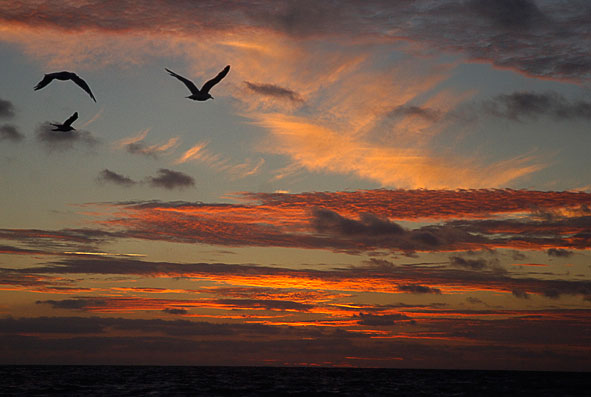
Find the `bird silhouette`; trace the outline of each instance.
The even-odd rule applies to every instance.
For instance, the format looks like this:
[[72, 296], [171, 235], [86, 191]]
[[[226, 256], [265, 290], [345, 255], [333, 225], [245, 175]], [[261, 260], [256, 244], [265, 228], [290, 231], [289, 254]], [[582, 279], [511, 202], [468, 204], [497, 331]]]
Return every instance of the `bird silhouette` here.
[[92, 99], [96, 102], [96, 100], [88, 84], [81, 78], [76, 74], [72, 72], [64, 71], [45, 74], [43, 79], [34, 87], [34, 90], [38, 90], [43, 88], [49, 84], [55, 79], [63, 81], [71, 80], [89, 94]]
[[62, 124], [58, 124], [50, 123], [52, 126], [57, 127], [51, 130], [53, 131], [61, 131], [66, 132], [71, 131], [76, 129], [71, 126], [71, 125], [78, 117], [78, 113], [76, 112]]
[[230, 69], [229, 64], [213, 78], [208, 80], [199, 90], [192, 81], [166, 68], [165, 69], [170, 75], [178, 79], [185, 84], [185, 85], [190, 91], [192, 95], [185, 97], [194, 100], [201, 101], [205, 101], [209, 99], [214, 99], [209, 93], [212, 87], [218, 83], [226, 76]]

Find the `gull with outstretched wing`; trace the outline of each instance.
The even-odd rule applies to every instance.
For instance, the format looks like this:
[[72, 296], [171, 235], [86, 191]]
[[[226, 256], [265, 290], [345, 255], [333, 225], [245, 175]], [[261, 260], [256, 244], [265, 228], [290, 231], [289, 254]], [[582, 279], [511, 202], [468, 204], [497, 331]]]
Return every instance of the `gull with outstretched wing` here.
[[186, 87], [190, 90], [191, 94], [192, 95], [185, 97], [194, 100], [201, 101], [205, 101], [209, 99], [214, 99], [209, 93], [212, 87], [218, 83], [226, 76], [230, 69], [230, 65], [228, 65], [213, 78], [209, 80], [199, 89], [196, 86], [192, 81], [166, 68], [165, 69], [169, 74], [184, 83]]
[[39, 90], [43, 88], [49, 84], [55, 79], [63, 81], [71, 80], [89, 94], [92, 99], [96, 102], [96, 100], [88, 84], [81, 78], [76, 74], [72, 72], [64, 71], [45, 74], [43, 79], [34, 87], [34, 90]]

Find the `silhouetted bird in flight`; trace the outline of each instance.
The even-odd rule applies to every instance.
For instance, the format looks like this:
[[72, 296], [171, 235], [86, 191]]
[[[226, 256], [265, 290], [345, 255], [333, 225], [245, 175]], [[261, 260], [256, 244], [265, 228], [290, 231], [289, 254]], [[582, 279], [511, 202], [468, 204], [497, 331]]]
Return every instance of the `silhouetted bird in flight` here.
[[71, 125], [78, 117], [78, 113], [76, 112], [62, 124], [58, 124], [50, 123], [52, 126], [57, 127], [51, 130], [53, 131], [61, 131], [65, 132], [75, 130]]
[[190, 90], [192, 94], [186, 97], [194, 100], [201, 101], [205, 101], [208, 99], [214, 99], [209, 93], [210, 89], [216, 84], [218, 83], [226, 76], [230, 69], [228, 64], [218, 75], [213, 78], [205, 83], [200, 90], [198, 89], [192, 81], [184, 77], [179, 75], [172, 71], [166, 68], [165, 69], [171, 76], [175, 77], [185, 84], [186, 87]]
[[71, 80], [79, 86], [90, 95], [90, 96], [96, 103], [96, 100], [90, 88], [86, 82], [73, 72], [61, 71], [63, 72], [57, 72], [45, 74], [43, 79], [34, 87], [34, 90], [38, 90], [43, 88], [56, 79], [64, 81], [67, 80]]

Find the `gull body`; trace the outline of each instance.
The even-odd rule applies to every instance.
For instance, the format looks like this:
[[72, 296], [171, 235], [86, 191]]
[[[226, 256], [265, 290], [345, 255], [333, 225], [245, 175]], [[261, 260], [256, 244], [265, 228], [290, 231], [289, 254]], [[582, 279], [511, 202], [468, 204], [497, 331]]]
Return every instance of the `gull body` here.
[[55, 79], [63, 81], [71, 80], [89, 94], [92, 99], [96, 102], [96, 100], [88, 84], [81, 78], [76, 74], [72, 72], [64, 71], [45, 74], [43, 79], [34, 87], [34, 90], [38, 90], [43, 88], [49, 84]]
[[209, 92], [214, 85], [218, 83], [226, 76], [230, 69], [230, 65], [228, 65], [213, 78], [209, 80], [199, 89], [196, 86], [192, 81], [166, 68], [165, 69], [169, 74], [184, 83], [191, 93], [192, 95], [185, 97], [194, 100], [201, 101], [205, 101], [209, 99], [214, 99]]

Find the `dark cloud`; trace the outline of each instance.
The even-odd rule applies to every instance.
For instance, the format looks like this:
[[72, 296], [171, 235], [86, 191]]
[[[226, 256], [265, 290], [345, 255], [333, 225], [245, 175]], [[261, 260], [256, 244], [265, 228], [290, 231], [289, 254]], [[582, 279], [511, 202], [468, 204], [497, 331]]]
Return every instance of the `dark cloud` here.
[[11, 101], [5, 100], [0, 98], [0, 118], [11, 118], [15, 116], [14, 106]]
[[[161, 277], [195, 277], [226, 280], [228, 276], [237, 277], [252, 277], [279, 276], [300, 279], [303, 286], [310, 280], [324, 280], [337, 283], [335, 288], [344, 291], [359, 291], [361, 287], [353, 281], [360, 280], [365, 284], [373, 285], [366, 280], [374, 280], [379, 285], [388, 285], [392, 287], [375, 287], [386, 292], [437, 293], [438, 288], [428, 287], [424, 285], [464, 287], [470, 290], [493, 291], [502, 291], [519, 295], [519, 291], [549, 296], [576, 295], [591, 296], [591, 282], [587, 280], [566, 280], [511, 277], [506, 273], [492, 271], [453, 269], [442, 266], [409, 264], [392, 267], [388, 272], [371, 266], [367, 267], [326, 270], [297, 270], [279, 267], [214, 263], [183, 263], [153, 262], [124, 258], [87, 257], [75, 256], [52, 262], [43, 266], [18, 269], [3, 270], [9, 278], [42, 275], [87, 274], [156, 276]], [[232, 299], [223, 301], [225, 305], [250, 305], [287, 310], [291, 309], [305, 311], [312, 307], [289, 300], [270, 299], [268, 303], [263, 303], [264, 299]], [[166, 301], [167, 306], [187, 306], [178, 302]]]
[[[86, 29], [113, 32], [170, 32], [172, 26], [179, 35], [197, 38], [222, 30], [227, 33], [270, 30], [296, 38], [320, 40], [329, 39], [357, 43], [367, 37], [419, 43], [421, 48], [429, 47], [444, 51], [461, 53], [470, 59], [488, 62], [499, 67], [510, 68], [532, 76], [584, 81], [591, 76], [591, 54], [587, 28], [591, 20], [591, 6], [585, 1], [537, 2], [530, 0], [469, 1], [441, 0], [436, 2], [403, 0], [394, 2], [379, 0], [368, 1], [346, 0], [337, 2], [285, 1], [278, 4], [268, 1], [223, 2], [207, 1], [198, 6], [189, 2], [144, 2], [134, 5], [134, 12], [130, 13], [126, 5], [119, 5], [109, 8], [98, 2], [90, 2], [83, 10], [75, 4], [51, 2], [45, 6], [22, 4], [2, 7], [0, 14], [3, 21], [38, 27], [57, 27], [74, 33]], [[205, 7], [208, 18], [200, 18]]]
[[[431, 318], [426, 322], [416, 319], [418, 326], [406, 331], [403, 339], [371, 338], [359, 332], [350, 332], [342, 327], [291, 327], [256, 324], [224, 324], [178, 320], [150, 320], [101, 317], [72, 317], [0, 318], [0, 347], [2, 364], [134, 364], [139, 362], [146, 365], [268, 365], [269, 360], [286, 364], [327, 362], [344, 365], [349, 364], [377, 367], [391, 366], [399, 362], [391, 357], [403, 358], [399, 366], [417, 368], [522, 369], [576, 371], [590, 370], [587, 347], [590, 343], [589, 310], [542, 310], [523, 313], [534, 317], [536, 322], [524, 317], [506, 319], [501, 311], [499, 319], [478, 320], [452, 314], [447, 318]], [[577, 394], [582, 373], [573, 374], [573, 388], [561, 381], [554, 394]], [[380, 322], [379, 318], [366, 314], [353, 317], [359, 321]], [[281, 377], [282, 370], [269, 367], [264, 376]], [[391, 320], [407, 323], [406, 319], [385, 318], [383, 331], [387, 331]], [[440, 391], [437, 385], [427, 385], [426, 391], [435, 394]], [[458, 343], [449, 343], [448, 338], [453, 338]], [[415, 334], [421, 339], [412, 339]]]
[[253, 83], [245, 81], [246, 86], [252, 91], [262, 95], [281, 99], [285, 99], [289, 100], [293, 102], [303, 102], [301, 95], [294, 91], [276, 85], [270, 84], [261, 84]]
[[166, 308], [162, 310], [162, 311], [169, 314], [178, 315], [183, 315], [188, 313], [189, 312], [185, 309], [180, 308]]
[[453, 266], [466, 268], [474, 270], [480, 270], [485, 268], [489, 266], [488, 262], [483, 259], [467, 259], [457, 256], [452, 256], [448, 259], [450, 259], [450, 264]]
[[432, 122], [440, 120], [442, 116], [441, 111], [435, 109], [427, 108], [416, 106], [403, 105], [395, 108], [395, 109], [388, 113], [387, 117], [396, 117], [403, 116], [418, 117]]
[[440, 289], [422, 285], [416, 284], [413, 284], [409, 285], [398, 285], [398, 289], [403, 292], [419, 294], [441, 294], [441, 290]]
[[158, 176], [148, 178], [149, 183], [154, 187], [160, 187], [171, 190], [177, 188], [181, 189], [196, 185], [192, 177], [188, 175], [178, 171], [174, 171], [166, 169], [158, 169]]
[[53, 131], [53, 126], [48, 122], [46, 122], [37, 127], [36, 132], [38, 140], [44, 143], [50, 150], [65, 150], [73, 148], [73, 146], [79, 144], [90, 147], [95, 146], [99, 141], [90, 132], [81, 130], [65, 131]]
[[359, 318], [358, 323], [359, 325], [376, 326], [389, 326], [394, 325], [397, 321], [402, 320], [410, 320], [410, 317], [401, 313], [385, 315], [377, 315], [369, 313], [359, 313], [359, 315], [354, 315], [354, 318]]
[[9, 124], [5, 124], [1, 126], [0, 127], [0, 141], [7, 140], [9, 140], [15, 142], [21, 141], [24, 137], [24, 135], [19, 132], [16, 126]]
[[238, 308], [263, 308], [267, 310], [292, 311], [307, 311], [315, 306], [313, 305], [290, 301], [260, 299], [262, 300], [254, 299], [219, 299], [214, 302]]
[[551, 248], [547, 250], [547, 254], [550, 256], [561, 257], [569, 257], [573, 255], [573, 253], [574, 252], [563, 249]]
[[55, 309], [64, 309], [85, 310], [91, 307], [99, 307], [104, 306], [108, 303], [106, 300], [98, 299], [88, 299], [70, 299], [62, 300], [58, 301], [54, 300], [36, 301], [36, 304], [46, 304], [50, 305]]
[[527, 29], [536, 23], [539, 23], [545, 20], [545, 17], [533, 1], [529, 0], [496, 0], [493, 2], [485, 0], [468, 0], [465, 5], [470, 9], [474, 11], [477, 15], [488, 20], [498, 27], [504, 29], [520, 30]]
[[477, 298], [473, 297], [467, 297], [466, 300], [468, 303], [475, 304], [483, 304], [485, 303], [481, 300]]
[[31, 229], [0, 229], [0, 238], [7, 240], [17, 241], [30, 247], [34, 247], [43, 250], [43, 253], [50, 254], [62, 253], [65, 251], [82, 251], [92, 249], [104, 242], [111, 241], [115, 238], [123, 236], [120, 234], [97, 229], [69, 229], [53, 230]]
[[529, 298], [529, 294], [526, 292], [520, 289], [513, 289], [511, 292], [515, 297], [523, 299], [527, 299]]
[[485, 111], [496, 116], [508, 118], [514, 120], [521, 120], [525, 118], [534, 119], [545, 116], [550, 117], [556, 120], [591, 120], [591, 102], [582, 101], [569, 101], [561, 95], [553, 92], [542, 93], [524, 92], [515, 92], [511, 94], [500, 95], [485, 103], [484, 106]]
[[150, 150], [148, 150], [148, 146], [141, 142], [137, 142], [135, 143], [131, 143], [126, 145], [125, 147], [127, 151], [128, 152], [132, 154], [143, 154], [149, 156], [156, 157], [156, 151]]
[[106, 182], [113, 183], [118, 185], [127, 187], [135, 185], [136, 183], [135, 181], [127, 177], [110, 170], [104, 168], [99, 174], [97, 178], [98, 182]]
[[366, 235], [374, 236], [387, 235], [399, 235], [404, 233], [404, 229], [395, 223], [375, 217], [376, 216], [366, 213], [360, 214], [360, 221], [346, 218], [333, 211], [321, 208], [315, 208], [313, 211], [314, 218], [312, 224], [317, 231], [323, 233], [327, 232], [345, 236]]

